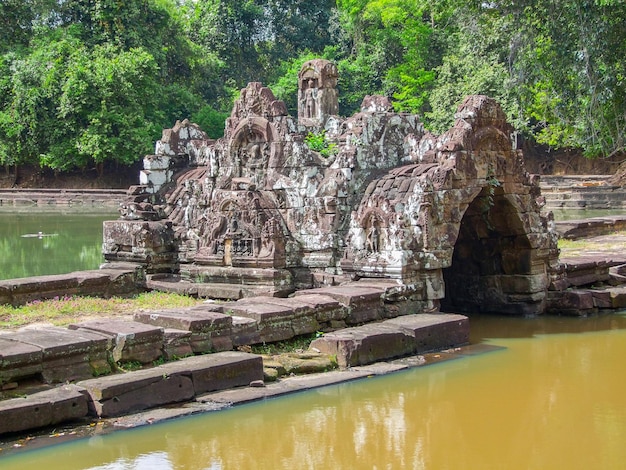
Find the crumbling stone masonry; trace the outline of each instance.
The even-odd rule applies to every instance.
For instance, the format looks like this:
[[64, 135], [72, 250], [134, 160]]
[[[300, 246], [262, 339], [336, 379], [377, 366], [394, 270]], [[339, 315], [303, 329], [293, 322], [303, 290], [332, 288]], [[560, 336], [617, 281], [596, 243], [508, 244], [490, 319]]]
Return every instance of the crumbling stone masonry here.
[[138, 262], [146, 271], [149, 285], [217, 298], [235, 298], [256, 295], [286, 296], [298, 289], [337, 284], [353, 279], [382, 278], [396, 281], [402, 298], [410, 300], [415, 311], [437, 310], [441, 305], [453, 311], [489, 311], [522, 314], [543, 313], [547, 288], [559, 286], [557, 238], [548, 220], [540, 214], [541, 199], [538, 182], [525, 171], [521, 152], [511, 146], [512, 129], [497, 102], [485, 96], [470, 96], [460, 105], [453, 128], [439, 137], [425, 131], [417, 115], [394, 112], [388, 98], [367, 95], [358, 114], [348, 118], [338, 117], [337, 68], [330, 62], [318, 59], [307, 62], [299, 73], [298, 120], [288, 115], [285, 104], [259, 83], [250, 83], [242, 92], [225, 124], [224, 137], [211, 141], [198, 126], [185, 120], [164, 131], [153, 155], [145, 157], [139, 186], [131, 188], [120, 220], [104, 223], [104, 254], [108, 263]]

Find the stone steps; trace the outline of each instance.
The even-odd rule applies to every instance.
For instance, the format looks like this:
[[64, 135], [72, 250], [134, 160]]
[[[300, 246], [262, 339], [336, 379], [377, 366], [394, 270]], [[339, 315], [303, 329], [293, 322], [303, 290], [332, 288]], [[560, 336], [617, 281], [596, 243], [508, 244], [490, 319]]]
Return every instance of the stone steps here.
[[[260, 356], [231, 351], [238, 346], [279, 341], [322, 330], [327, 331], [369, 321], [385, 320], [409, 309], [387, 307], [386, 298], [398, 295], [398, 285], [356, 282], [351, 285], [301, 291], [292, 298], [263, 297], [220, 303], [206, 303], [196, 307], [137, 313], [132, 319], [97, 319], [74, 324], [66, 328], [51, 327], [29, 328], [0, 334], [0, 387], [6, 392], [23, 390], [23, 384], [37, 382], [50, 385], [76, 380], [76, 387], [60, 388], [59, 394], [39, 392], [22, 399], [0, 401], [0, 423], [20, 410], [24, 413], [37, 413], [48, 401], [53, 408], [58, 399], [60, 409], [73, 400], [74, 414], [48, 420], [29, 417], [23, 424], [0, 425], [0, 432], [15, 432], [76, 418], [75, 414], [83, 413], [85, 399], [91, 416], [114, 416], [171, 403], [190, 400], [200, 394], [223, 388], [242, 386], [263, 378], [263, 366]], [[422, 323], [407, 318], [402, 323], [383, 322], [382, 326], [370, 326], [375, 338], [362, 340], [364, 344], [377, 343], [377, 354], [359, 353], [359, 364], [411, 354], [436, 347], [438, 343], [418, 344], [407, 330], [412, 324], [414, 330], [424, 327], [433, 328], [433, 321]], [[133, 362], [151, 366], [156, 362], [175, 359], [186, 354], [192, 357], [122, 374], [110, 374], [114, 368]], [[395, 329], [405, 339], [398, 344], [377, 340], [380, 328]], [[452, 339], [440, 344], [451, 345], [467, 342], [466, 335], [459, 341], [455, 332], [450, 332]], [[344, 360], [345, 367], [351, 365], [352, 361]], [[367, 325], [358, 327], [367, 333]], [[416, 314], [409, 317], [421, 317], [425, 314]], [[84, 399], [75, 394], [77, 389]], [[441, 314], [438, 319], [449, 318]]]
[[100, 205], [116, 207], [127, 198], [127, 190], [123, 189], [65, 189], [43, 188], [0, 188], [0, 206], [47, 205]]
[[263, 379], [263, 366], [261, 356], [240, 352], [230, 351], [207, 355], [195, 356], [149, 369], [91, 379], [18, 398], [0, 401], [0, 434], [20, 432], [79, 419], [89, 416], [103, 418], [127, 414], [155, 407], [192, 400], [196, 397], [210, 392], [248, 385]]
[[150, 289], [165, 292], [196, 296], [204, 298], [208, 298], [224, 300], [236, 300], [247, 297], [253, 297], [261, 295], [270, 295], [278, 297], [285, 297], [293, 292], [293, 288], [283, 288], [279, 286], [225, 283], [217, 282], [199, 282], [186, 280], [176, 276], [169, 276], [157, 275], [155, 276], [149, 276], [146, 282], [146, 287]]
[[626, 189], [622, 187], [609, 185], [605, 183], [607, 177], [590, 175], [577, 178], [555, 177], [542, 176], [540, 185], [542, 194], [546, 202], [545, 210], [571, 209], [626, 209]]

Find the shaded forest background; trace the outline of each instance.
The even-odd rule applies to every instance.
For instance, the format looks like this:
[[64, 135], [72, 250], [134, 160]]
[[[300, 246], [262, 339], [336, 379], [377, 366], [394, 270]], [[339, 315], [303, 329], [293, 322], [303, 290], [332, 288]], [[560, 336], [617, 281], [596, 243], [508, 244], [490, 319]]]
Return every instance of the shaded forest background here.
[[621, 158], [625, 155], [626, 127], [626, 0], [219, 0], [0, 0], [0, 163], [8, 169], [28, 165], [60, 172], [97, 169], [98, 174], [133, 165], [152, 151], [154, 141], [178, 119], [190, 118], [215, 138], [222, 135], [223, 124], [240, 89], [250, 81], [263, 81], [296, 115], [297, 73], [304, 61], [318, 56], [335, 61], [340, 71], [340, 114], [349, 115], [356, 111], [366, 93], [390, 96], [397, 111], [419, 112], [427, 128], [438, 134], [450, 127], [457, 104], [468, 94], [486, 94], [499, 100], [519, 134], [519, 141], [563, 151], [577, 150], [589, 157]]

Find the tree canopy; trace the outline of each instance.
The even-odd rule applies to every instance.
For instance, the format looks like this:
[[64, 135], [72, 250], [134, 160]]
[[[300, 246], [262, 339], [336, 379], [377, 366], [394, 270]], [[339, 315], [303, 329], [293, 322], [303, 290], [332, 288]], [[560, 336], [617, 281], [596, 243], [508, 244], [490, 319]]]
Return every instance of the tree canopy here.
[[346, 0], [134, 0], [3, 0], [0, 4], [0, 163], [7, 165], [30, 163], [61, 170], [99, 166], [106, 163], [130, 164], [149, 152], [163, 127], [170, 127], [176, 119], [192, 118], [214, 137], [221, 135], [223, 122], [239, 89], [249, 81], [263, 81], [295, 112], [297, 73], [303, 62], [316, 56], [335, 60], [340, 70], [340, 113], [347, 115], [357, 110], [365, 94], [389, 95], [397, 110], [421, 113], [426, 126], [437, 133], [449, 127], [455, 108], [467, 94], [487, 94], [499, 100], [512, 123], [527, 137], [552, 148], [575, 147], [594, 157], [625, 153], [626, 130], [626, 34], [626, 1], [622, 0]]

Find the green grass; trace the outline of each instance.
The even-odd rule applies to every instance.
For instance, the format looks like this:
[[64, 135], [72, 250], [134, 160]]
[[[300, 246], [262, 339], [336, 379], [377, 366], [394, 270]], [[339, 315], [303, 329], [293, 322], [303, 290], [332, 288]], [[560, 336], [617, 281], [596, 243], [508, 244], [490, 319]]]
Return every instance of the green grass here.
[[182, 295], [157, 292], [149, 292], [140, 294], [131, 298], [123, 298], [115, 297], [107, 299], [92, 297], [66, 296], [42, 301], [37, 300], [22, 306], [14, 307], [0, 304], [0, 329], [6, 329], [17, 328], [28, 324], [43, 322], [63, 326], [80, 320], [85, 317], [107, 317], [123, 315], [129, 315], [138, 311], [194, 306], [200, 304], [201, 300]]

